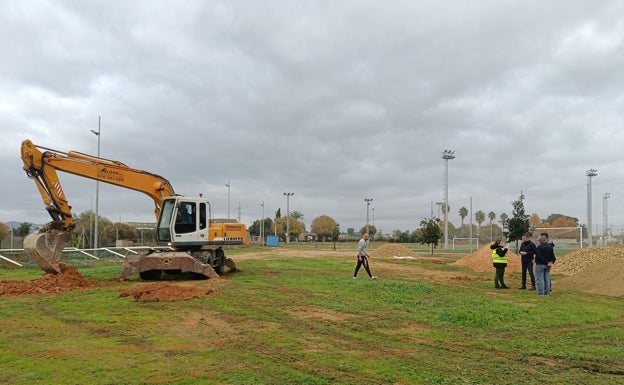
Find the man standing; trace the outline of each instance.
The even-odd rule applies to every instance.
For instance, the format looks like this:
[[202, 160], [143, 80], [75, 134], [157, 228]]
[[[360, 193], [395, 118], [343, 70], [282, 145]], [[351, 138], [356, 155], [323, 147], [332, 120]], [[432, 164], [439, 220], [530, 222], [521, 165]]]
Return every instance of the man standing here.
[[536, 248], [536, 254], [535, 258], [537, 281], [537, 291], [539, 296], [543, 295], [547, 296], [551, 294], [551, 286], [550, 271], [556, 260], [553, 249], [546, 237], [542, 235], [538, 239], [538, 245]]
[[531, 284], [530, 290], [536, 290], [535, 283], [535, 277], [533, 269], [533, 260], [535, 256], [536, 248], [535, 244], [531, 241], [530, 237], [530, 233], [525, 233], [522, 237], [522, 242], [520, 246], [519, 253], [521, 257], [521, 262], [522, 284], [519, 289], [526, 289], [527, 273], [528, 272], [530, 276]]
[[358, 259], [354, 274], [353, 279], [356, 279], [359, 269], [363, 265], [366, 271], [371, 279], [376, 279], [377, 277], [371, 274], [368, 262], [367, 245], [367, 241], [369, 238], [369, 233], [364, 233], [362, 237], [363, 238], [359, 240], [358, 244], [357, 259]]

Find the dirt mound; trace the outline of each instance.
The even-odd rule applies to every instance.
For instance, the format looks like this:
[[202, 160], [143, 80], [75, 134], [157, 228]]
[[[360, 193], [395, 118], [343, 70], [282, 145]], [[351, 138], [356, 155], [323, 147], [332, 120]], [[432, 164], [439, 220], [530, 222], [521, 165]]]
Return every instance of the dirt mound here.
[[620, 256], [611, 259], [593, 263], [571, 276], [556, 281], [555, 286], [574, 290], [583, 291], [596, 294], [620, 297], [624, 297], [624, 285], [621, 284], [624, 282], [624, 257]]
[[128, 288], [120, 289], [121, 292], [120, 297], [133, 297], [136, 301], [143, 302], [151, 302], [187, 300], [206, 296], [216, 294], [217, 290], [213, 288], [202, 288], [195, 286], [168, 284], [170, 283], [151, 283], [138, 285]]
[[404, 256], [418, 257], [419, 254], [408, 248], [400, 244], [396, 244], [386, 243], [375, 250], [370, 252], [369, 254], [371, 257], [382, 258], [390, 258]]
[[560, 257], [558, 257], [552, 272], [567, 275], [573, 275], [588, 267], [593, 264], [607, 262], [614, 258], [624, 258], [624, 246], [620, 245], [611, 246], [593, 247], [580, 249]]
[[[480, 272], [490, 272], [494, 270], [492, 262], [492, 251], [490, 248], [490, 244], [486, 244], [474, 252], [463, 257], [453, 263], [460, 266], [464, 266]], [[508, 260], [507, 271], [521, 271], [521, 261], [519, 256], [510, 250], [507, 253]]]
[[36, 294], [61, 293], [73, 290], [88, 288], [95, 286], [96, 281], [85, 280], [75, 267], [62, 265], [61, 264], [62, 274], [47, 274], [43, 277], [39, 279], [27, 281], [0, 281], [0, 295], [13, 295]]

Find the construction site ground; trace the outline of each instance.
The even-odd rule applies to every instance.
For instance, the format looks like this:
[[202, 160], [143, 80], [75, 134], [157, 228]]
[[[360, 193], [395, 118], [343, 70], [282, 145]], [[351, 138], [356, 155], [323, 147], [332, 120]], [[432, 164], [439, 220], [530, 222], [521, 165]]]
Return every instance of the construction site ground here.
[[[162, 281], [121, 280], [116, 276], [121, 270], [121, 263], [68, 266], [61, 275], [46, 275], [35, 267], [21, 268], [0, 264], [0, 344], [2, 348], [0, 382], [19, 385], [35, 383], [92, 384], [246, 384], [251, 383], [350, 384], [475, 383], [530, 384], [539, 382], [612, 384], [624, 376], [621, 329], [622, 265], [621, 248], [580, 250], [560, 257], [553, 275], [554, 295], [542, 302], [535, 292], [515, 290], [520, 283], [519, 258], [511, 252], [507, 280], [514, 290], [494, 290], [490, 251], [487, 245], [469, 254], [419, 253], [397, 243], [370, 248], [371, 271], [380, 278], [373, 282], [362, 268], [356, 281], [351, 278], [356, 260], [354, 249], [340, 250], [292, 247], [240, 250], [228, 254], [242, 271], [213, 279], [195, 280], [187, 275], [165, 275]], [[560, 326], [548, 332], [549, 349], [543, 350], [540, 343], [526, 345], [537, 338], [534, 325], [543, 313]], [[580, 304], [581, 323], [571, 313], [577, 308], [566, 304]], [[505, 362], [505, 379], [498, 381], [500, 363]], [[487, 327], [494, 327], [501, 336], [491, 336]], [[554, 305], [561, 299], [567, 302], [561, 306]]]
[[[383, 269], [386, 274], [407, 274], [437, 282], [445, 283], [492, 279], [486, 275], [454, 270], [427, 269], [425, 264], [445, 264], [461, 266], [479, 273], [493, 273], [490, 248], [487, 244], [467, 255], [418, 253], [402, 245], [389, 243], [373, 250], [370, 254], [370, 258], [376, 269]], [[553, 285], [569, 289], [610, 296], [624, 296], [624, 246], [607, 246], [581, 249], [559, 258], [552, 272]], [[119, 280], [119, 289], [123, 294], [142, 301], [171, 301], [188, 299], [215, 293], [214, 289], [197, 289], [186, 276], [165, 276], [162, 281], [130, 284]], [[69, 266], [60, 275], [46, 274], [41, 278], [33, 280], [0, 280], [0, 295], [47, 294], [88, 288], [97, 285], [96, 281], [84, 279], [75, 267]], [[244, 266], [244, 261], [262, 258], [289, 257], [348, 257], [355, 254], [350, 250], [276, 248], [268, 248], [262, 251], [244, 252], [237, 253], [235, 258], [239, 266]], [[518, 285], [521, 257], [509, 250], [508, 255], [507, 281], [508, 285]], [[422, 264], [410, 264], [409, 260], [418, 260]], [[211, 283], [217, 284], [220, 279], [212, 279]], [[184, 286], [178, 282], [187, 282]], [[170, 281], [178, 281], [175, 285]]]

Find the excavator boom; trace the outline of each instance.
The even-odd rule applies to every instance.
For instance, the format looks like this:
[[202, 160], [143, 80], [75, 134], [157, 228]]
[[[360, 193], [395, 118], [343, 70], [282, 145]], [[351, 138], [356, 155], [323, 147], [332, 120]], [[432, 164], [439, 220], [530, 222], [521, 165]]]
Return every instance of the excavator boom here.
[[154, 200], [155, 207], [154, 212], [158, 220], [164, 197], [175, 195], [171, 185], [166, 179], [154, 174], [144, 171], [133, 169], [120, 162], [107, 160], [72, 151], [66, 153], [35, 145], [29, 140], [23, 140], [21, 147], [21, 157], [24, 164], [23, 168], [27, 175], [34, 181], [52, 221], [42, 227], [37, 233], [27, 236], [24, 240], [24, 249], [45, 272], [56, 274], [61, 273], [62, 268], [59, 261], [64, 248], [70, 238], [69, 233], [75, 226], [71, 208], [62, 189], [57, 170], [139, 191], [144, 193]]

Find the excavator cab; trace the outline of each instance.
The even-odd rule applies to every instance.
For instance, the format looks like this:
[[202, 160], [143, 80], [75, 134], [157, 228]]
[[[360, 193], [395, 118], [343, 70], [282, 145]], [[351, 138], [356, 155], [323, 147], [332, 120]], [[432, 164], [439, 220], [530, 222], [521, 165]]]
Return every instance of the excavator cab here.
[[170, 246], [176, 249], [188, 249], [199, 248], [209, 244], [208, 233], [207, 229], [210, 207], [206, 199], [191, 197], [183, 197], [179, 196], [164, 199], [161, 211], [157, 226], [157, 239], [160, 246]]

